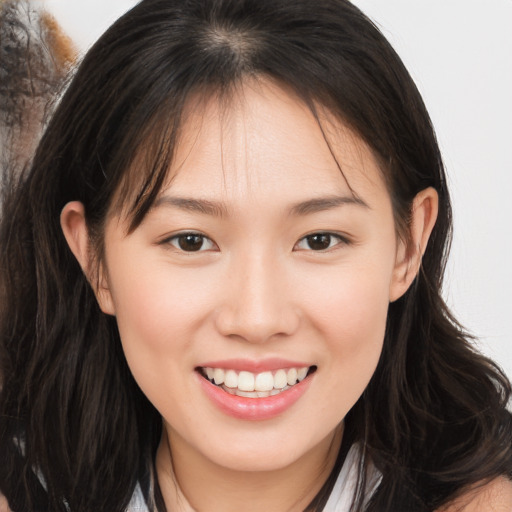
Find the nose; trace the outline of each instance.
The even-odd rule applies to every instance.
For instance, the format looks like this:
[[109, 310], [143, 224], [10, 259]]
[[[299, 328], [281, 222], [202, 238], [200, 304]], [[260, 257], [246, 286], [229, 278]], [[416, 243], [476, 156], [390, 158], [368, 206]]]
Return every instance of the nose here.
[[237, 263], [230, 266], [225, 291], [224, 299], [221, 306], [217, 311], [216, 324], [218, 331], [223, 335], [253, 343], [262, 343], [277, 337], [290, 336], [298, 329], [300, 321], [299, 309], [293, 298], [293, 287], [282, 266], [270, 258], [255, 255], [250, 257], [241, 258]]

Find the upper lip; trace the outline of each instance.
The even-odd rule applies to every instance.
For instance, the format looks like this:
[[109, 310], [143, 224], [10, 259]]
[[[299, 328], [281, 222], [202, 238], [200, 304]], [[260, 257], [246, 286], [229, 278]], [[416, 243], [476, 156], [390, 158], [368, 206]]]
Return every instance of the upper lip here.
[[200, 364], [197, 368], [221, 368], [227, 370], [247, 371], [253, 373], [259, 373], [267, 371], [272, 371], [282, 369], [310, 367], [312, 364], [301, 361], [297, 361], [279, 358], [271, 358], [260, 360], [242, 359], [232, 359], [209, 361]]

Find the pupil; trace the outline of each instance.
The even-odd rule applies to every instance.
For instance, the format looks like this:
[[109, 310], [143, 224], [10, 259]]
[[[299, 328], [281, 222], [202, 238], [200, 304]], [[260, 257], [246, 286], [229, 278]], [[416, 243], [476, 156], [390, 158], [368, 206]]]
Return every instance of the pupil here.
[[314, 250], [324, 250], [328, 248], [330, 244], [331, 240], [330, 235], [326, 234], [314, 234], [316, 235], [311, 235], [307, 237], [307, 241], [310, 248]]
[[201, 235], [190, 234], [179, 237], [179, 245], [182, 250], [187, 251], [196, 251], [200, 250], [203, 244], [203, 238]]

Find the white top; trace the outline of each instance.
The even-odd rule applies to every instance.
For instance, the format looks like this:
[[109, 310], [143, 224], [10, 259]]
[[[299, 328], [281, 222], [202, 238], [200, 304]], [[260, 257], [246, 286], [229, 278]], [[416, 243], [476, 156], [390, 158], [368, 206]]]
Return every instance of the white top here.
[[[357, 483], [359, 456], [360, 454], [359, 445], [356, 444], [351, 446], [328, 501], [324, 507], [323, 512], [350, 512], [353, 499]], [[380, 482], [381, 478], [381, 474], [372, 466], [368, 476], [367, 485], [367, 491], [365, 499], [365, 505], [373, 494]]]
[[[331, 495], [322, 512], [349, 512], [352, 502], [357, 481], [359, 454], [359, 445], [353, 445], [348, 452], [342, 468], [339, 474]], [[140, 487], [138, 485], [126, 512], [148, 512]], [[369, 478], [368, 487], [369, 490], [368, 497], [372, 495], [380, 481], [381, 476], [375, 469]]]

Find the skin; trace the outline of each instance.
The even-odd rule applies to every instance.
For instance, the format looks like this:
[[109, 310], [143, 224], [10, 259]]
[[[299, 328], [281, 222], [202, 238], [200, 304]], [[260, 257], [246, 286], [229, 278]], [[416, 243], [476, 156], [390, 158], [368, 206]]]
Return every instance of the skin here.
[[[105, 255], [95, 293], [103, 312], [116, 316], [127, 361], [138, 384], [163, 416], [164, 434], [157, 456], [158, 477], [167, 506], [172, 510], [223, 511], [302, 511], [324, 483], [333, 465], [342, 436], [343, 418], [361, 395], [375, 370], [382, 348], [388, 305], [408, 289], [418, 270], [437, 212], [437, 193], [432, 189], [423, 190], [414, 200], [411, 227], [411, 245], [407, 249], [396, 232], [390, 198], [377, 162], [367, 144], [325, 112], [322, 121], [336, 157], [335, 161], [312, 113], [290, 92], [268, 82], [245, 83], [242, 94], [234, 95], [228, 110], [213, 99], [200, 106], [191, 99], [174, 165], [154, 207], [136, 230], [127, 236], [128, 218], [112, 213], [105, 230]], [[225, 414], [203, 393], [196, 368], [206, 361], [242, 358], [257, 361], [272, 357], [303, 361], [317, 368], [304, 395], [278, 417], [260, 421], [241, 420]], [[63, 209], [61, 221], [65, 237], [85, 272], [89, 273], [90, 246], [82, 204], [73, 201]], [[191, 231], [204, 235], [201, 251], [181, 250], [178, 235]], [[214, 212], [176, 205], [176, 197], [211, 202]], [[317, 233], [331, 233], [327, 249], [315, 250], [305, 237]], [[324, 201], [334, 196], [344, 198], [341, 202]], [[347, 181], [359, 200], [355, 202]]]

